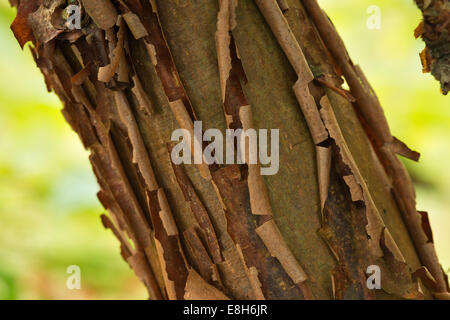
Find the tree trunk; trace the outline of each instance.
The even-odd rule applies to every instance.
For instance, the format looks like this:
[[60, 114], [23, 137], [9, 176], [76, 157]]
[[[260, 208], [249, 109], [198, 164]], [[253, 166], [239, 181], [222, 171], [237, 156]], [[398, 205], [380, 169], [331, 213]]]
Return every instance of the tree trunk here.
[[[33, 41], [32, 52], [50, 90], [56, 91], [64, 105], [63, 114], [91, 154], [90, 159], [101, 189], [97, 196], [109, 214], [102, 216], [103, 225], [112, 230], [120, 242], [122, 256], [146, 286], [151, 299], [394, 299], [448, 298], [448, 285], [436, 256], [426, 213], [416, 211], [414, 189], [407, 172], [395, 154], [418, 160], [418, 155], [392, 136], [377, 97], [358, 66], [352, 63], [339, 36], [315, 0], [123, 0], [41, 1], [10, 0], [19, 10], [12, 28], [20, 44]], [[192, 133], [195, 120], [203, 120], [203, 129], [280, 129], [280, 167], [277, 175], [261, 176], [259, 164], [211, 165], [175, 165], [170, 159], [172, 131], [181, 127]], [[64, 20], [67, 4], [81, 5], [82, 30], [69, 30]], [[381, 269], [381, 290], [371, 290], [367, 284], [367, 268], [374, 265]], [[350, 93], [341, 88], [344, 77], [350, 87]]]
[[426, 48], [420, 54], [423, 66], [424, 73], [431, 72], [434, 77], [440, 81], [442, 93], [447, 95], [450, 90], [450, 9], [450, 3], [446, 0], [414, 0], [423, 14], [423, 20], [419, 25], [415, 31], [416, 38], [421, 37], [426, 44]]

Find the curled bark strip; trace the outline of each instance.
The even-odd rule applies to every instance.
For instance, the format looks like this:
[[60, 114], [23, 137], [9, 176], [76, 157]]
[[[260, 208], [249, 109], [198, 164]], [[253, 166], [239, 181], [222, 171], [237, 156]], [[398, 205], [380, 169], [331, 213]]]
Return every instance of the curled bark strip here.
[[215, 264], [222, 262], [223, 258], [222, 257], [221, 251], [213, 225], [206, 209], [197, 194], [190, 180], [182, 166], [171, 163], [175, 175], [178, 183], [182, 191], [186, 201], [189, 203], [191, 210], [196, 220], [204, 233], [206, 237], [209, 252]]
[[65, 0], [54, 0], [46, 5], [42, 4], [37, 10], [29, 15], [28, 19], [28, 23], [32, 30], [36, 40], [41, 44], [46, 43], [53, 39], [65, 30], [57, 29], [52, 25], [52, 16], [58, 6], [59, 7]]
[[265, 298], [261, 290], [261, 284], [258, 277], [258, 272], [256, 268], [254, 267], [252, 267], [248, 269], [248, 273], [250, 281], [253, 287], [253, 289], [256, 295], [255, 299], [258, 300], [265, 300]]
[[299, 264], [288, 247], [283, 238], [273, 218], [260, 226], [255, 230], [261, 238], [268, 249], [272, 256], [276, 257], [280, 262], [287, 273], [295, 284], [301, 283], [307, 280], [308, 278], [303, 269]]
[[184, 138], [191, 142], [190, 146], [191, 154], [194, 158], [198, 158], [202, 159], [202, 163], [198, 165], [199, 170], [202, 177], [207, 180], [211, 180], [211, 174], [207, 164], [203, 159], [202, 148], [202, 141], [198, 141], [198, 137], [195, 136], [194, 131], [194, 125], [192, 120], [182, 100], [178, 100], [169, 102], [170, 107], [178, 123], [181, 128], [187, 130], [190, 134], [190, 139]]
[[111, 2], [110, 0], [82, 0], [83, 6], [88, 14], [92, 19], [98, 27], [104, 30], [107, 30], [113, 27], [116, 23], [118, 16], [117, 10]]
[[425, 22], [421, 21], [414, 31], [414, 36], [417, 40], [420, 36], [422, 36], [425, 31], [424, 28], [424, 23]]
[[231, 300], [219, 290], [213, 286], [207, 283], [194, 269], [190, 268], [186, 282], [184, 300]]
[[[379, 244], [381, 235], [385, 227], [384, 223], [377, 209], [369, 192], [366, 184], [360, 172], [346, 143], [327, 96], [323, 96], [320, 102], [322, 107], [321, 112], [322, 118], [332, 139], [336, 142], [343, 162], [350, 170], [350, 174], [343, 178], [349, 187], [353, 201], [364, 201], [368, 223], [367, 228], [367, 233], [370, 237], [369, 243], [373, 254], [380, 258], [383, 254]], [[388, 243], [393, 245], [389, 248], [394, 254], [399, 261], [405, 262], [403, 256], [393, 239]], [[388, 238], [391, 240], [390, 233]]]
[[156, 57], [156, 52], [155, 48], [153, 44], [150, 44], [146, 42], [145, 44], [146, 46], [147, 52], [151, 60], [153, 65], [157, 67], [158, 61]]
[[177, 226], [171, 212], [167, 199], [163, 190], [164, 189], [158, 189], [157, 192], [157, 196], [159, 207], [160, 207], [159, 216], [161, 220], [163, 226], [168, 236], [177, 236], [178, 238], [178, 231]]
[[321, 118], [315, 101], [309, 90], [308, 86], [303, 83], [304, 82], [300, 80], [295, 83], [293, 87], [294, 92], [298, 100], [311, 134], [314, 142], [317, 145], [325, 141], [328, 137], [328, 133], [326, 130]]
[[[192, 122], [197, 118], [188, 96], [182, 84], [168, 45], [166, 41], [159, 21], [157, 5], [155, 1], [142, 1], [127, 1], [134, 13], [138, 15], [142, 23], [150, 36], [145, 37], [146, 42], [152, 45], [152, 52], [154, 48], [154, 54], [151, 55], [157, 73], [169, 102], [178, 104], [178, 101], [181, 100]], [[202, 176], [207, 173], [202, 170]]]
[[219, 0], [219, 4], [220, 8], [218, 13], [217, 24], [217, 29], [215, 37], [216, 41], [216, 47], [218, 59], [221, 87], [223, 102], [225, 102], [227, 81], [232, 67], [230, 51], [231, 35], [230, 33], [232, 29], [230, 23], [231, 23], [230, 18], [230, 11], [235, 9], [230, 7], [233, 1], [227, 0]]
[[262, 216], [272, 216], [273, 214], [272, 209], [269, 198], [267, 188], [265, 184], [264, 179], [261, 175], [260, 172], [261, 169], [259, 164], [248, 164], [248, 182], [250, 199], [250, 203], [252, 214]]
[[413, 186], [408, 175], [400, 162], [393, 153], [392, 148], [393, 138], [380, 104], [373, 90], [359, 67], [354, 65], [349, 56], [341, 39], [325, 14], [320, 8], [316, 0], [302, 0], [304, 5], [311, 16], [321, 36], [343, 73], [357, 101], [356, 111], [364, 121], [366, 128], [382, 164], [389, 176], [393, 179], [394, 191], [406, 224], [422, 261], [437, 279], [441, 289], [444, 290], [445, 284], [433, 246], [427, 245], [426, 237], [417, 218], [417, 213], [415, 205]]
[[183, 299], [185, 293], [184, 289], [188, 275], [188, 267], [181, 246], [177, 230], [170, 212], [167, 211], [163, 189], [155, 191], [148, 191], [148, 195], [151, 217], [154, 230], [155, 243], [163, 273], [166, 289], [169, 299]]
[[433, 296], [438, 300], [450, 300], [450, 293], [446, 292], [435, 292], [437, 293], [433, 293]]
[[283, 13], [288, 10], [289, 10], [289, 6], [287, 2], [285, 1], [287, 0], [277, 0], [278, 5]]
[[321, 203], [321, 208], [323, 212], [325, 202], [328, 196], [328, 192], [330, 183], [330, 175], [332, 155], [330, 147], [325, 147], [317, 146], [316, 149], [317, 164], [318, 172], [318, 180], [320, 197]]
[[332, 82], [326, 81], [326, 77], [320, 77], [315, 79], [316, 81], [330, 89], [337, 93], [351, 102], [356, 102], [356, 100], [352, 95], [351, 93], [346, 90], [345, 90], [334, 85]]
[[263, 294], [266, 299], [283, 299], [287, 296], [301, 298], [303, 295], [299, 287], [291, 285], [286, 286], [286, 283], [293, 283], [281, 264], [275, 259], [271, 255], [255, 230], [258, 224], [256, 216], [252, 216], [249, 201], [247, 180], [243, 179], [240, 167], [236, 165], [232, 165], [213, 172], [213, 181], [219, 196], [223, 204], [227, 220], [227, 229], [234, 243], [241, 248], [243, 257], [245, 264], [248, 268], [255, 267], [258, 272], [258, 276]]
[[105, 214], [101, 215], [101, 220], [103, 225], [106, 229], [110, 229], [119, 241], [121, 245], [121, 254], [122, 256], [125, 260], [132, 255], [132, 249], [128, 242], [124, 238], [122, 234], [116, 227], [112, 221], [105, 215], [103, 215]]
[[147, 185], [148, 190], [153, 191], [158, 189], [158, 185], [150, 161], [146, 148], [143, 141], [137, 124], [124, 92], [120, 91], [115, 91], [114, 96], [119, 115], [122, 121], [127, 128], [131, 143], [133, 147], [133, 161], [138, 167]]
[[162, 296], [161, 300], [167, 300], [168, 298], [165, 286], [164, 276], [163, 274], [162, 267], [159, 261], [158, 252], [156, 248], [156, 243], [154, 240], [153, 230], [152, 232], [152, 240], [153, 240], [150, 246], [145, 248], [145, 254], [155, 277], [157, 283], [160, 289], [161, 294]]
[[147, 115], [151, 115], [154, 113], [154, 109], [152, 104], [149, 98], [144, 90], [142, 86], [142, 84], [138, 76], [136, 74], [133, 78], [134, 87], [131, 90], [132, 92], [135, 96], [137, 100], [139, 110], [142, 110], [143, 113]]
[[66, 40], [70, 42], [70, 43], [74, 43], [78, 40], [84, 36], [82, 35], [84, 35], [82, 30], [77, 30], [75, 31], [67, 32], [59, 35], [58, 38], [58, 39], [62, 40]]
[[244, 255], [241, 248], [239, 244], [237, 244], [236, 247], [237, 251], [242, 262], [245, 268], [246, 273], [253, 291], [254, 297], [252, 297], [256, 300], [265, 300], [264, 294], [263, 294], [261, 286], [261, 283], [258, 276], [258, 270], [254, 267], [252, 267], [248, 268]]
[[128, 12], [122, 15], [122, 16], [126, 23], [127, 23], [128, 27], [133, 35], [135, 39], [139, 39], [148, 36], [148, 33], [137, 15], [131, 12]]
[[232, 35], [232, 31], [236, 24], [235, 19], [235, 11], [237, 4], [237, 0], [225, 0], [220, 2], [220, 8], [217, 21], [217, 29], [215, 38], [220, 81], [221, 85], [221, 93], [226, 121], [228, 128], [237, 129], [242, 128], [242, 124], [239, 118], [240, 108], [248, 105], [240, 80], [241, 79], [247, 80], [240, 60], [238, 56], [237, 49]]
[[394, 152], [397, 154], [414, 161], [419, 161], [420, 157], [420, 153], [417, 152], [412, 150], [404, 143], [395, 137], [393, 137], [392, 150]]
[[120, 60], [119, 65], [117, 71], [117, 86], [122, 86], [126, 89], [130, 84], [130, 71], [127, 60], [125, 58]]

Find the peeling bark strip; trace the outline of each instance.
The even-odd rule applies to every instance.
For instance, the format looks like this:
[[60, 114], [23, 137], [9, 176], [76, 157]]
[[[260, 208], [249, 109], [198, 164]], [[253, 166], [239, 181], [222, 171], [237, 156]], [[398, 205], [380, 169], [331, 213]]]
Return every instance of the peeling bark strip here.
[[[145, 286], [151, 299], [310, 299], [314, 298], [375, 299], [377, 294], [367, 288], [365, 271], [369, 263], [382, 268], [383, 296], [413, 299], [421, 298], [418, 278], [425, 286], [424, 294], [426, 298], [449, 299], [448, 287], [436, 256], [427, 214], [415, 210], [413, 184], [395, 154], [417, 161], [420, 155], [391, 135], [378, 100], [360, 68], [352, 63], [341, 40], [314, 0], [211, 1], [145, 0], [80, 0], [85, 18], [81, 30], [68, 30], [58, 16], [67, 4], [62, 0], [9, 1], [19, 10], [11, 27], [21, 47], [30, 40], [32, 54], [45, 79], [48, 90], [56, 93], [64, 104], [63, 115], [90, 154], [89, 158], [100, 187], [97, 197], [109, 214], [102, 216], [102, 222], [118, 239], [122, 256]], [[262, 178], [259, 165], [248, 164], [250, 149], [245, 149], [247, 164], [226, 166], [174, 166], [167, 154], [171, 132], [181, 126], [192, 134], [194, 120], [208, 122], [208, 128], [259, 129], [269, 123], [282, 133], [280, 159], [290, 159], [281, 166], [279, 175]], [[426, 38], [431, 24], [434, 32], [447, 27], [446, 21], [427, 19], [418, 33]], [[390, 190], [383, 190], [392, 181], [393, 193], [415, 245], [410, 244], [406, 229], [396, 218], [399, 214]], [[351, 92], [342, 90], [339, 68], [350, 85]], [[435, 0], [424, 5], [425, 12], [442, 1]], [[350, 112], [353, 101], [357, 114]], [[430, 53], [430, 64], [437, 57]], [[379, 170], [378, 158], [385, 171]], [[379, 158], [372, 157], [372, 147]], [[373, 146], [367, 146], [368, 136]]]
[[[373, 258], [381, 258], [383, 254], [381, 240], [384, 235], [390, 245], [387, 249], [400, 264], [405, 262], [404, 257], [387, 229], [377, 209], [354, 160], [344, 140], [338, 124], [332, 113], [328, 99], [324, 96], [317, 107], [314, 99], [309, 92], [310, 88], [301, 83], [301, 77], [294, 87], [295, 92], [309, 127], [314, 143], [319, 144], [328, 139], [328, 131], [340, 150], [338, 156], [345, 166], [350, 173], [343, 173], [342, 177], [349, 188], [352, 201], [364, 203], [367, 220], [367, 234], [369, 238], [369, 249]], [[303, 74], [312, 74], [307, 64], [302, 63], [300, 68], [298, 61], [306, 61], [303, 53], [290, 29], [287, 21], [277, 6], [274, 1], [262, 1], [254, 0], [265, 17], [280, 45], [297, 74], [301, 67]], [[369, 111], [369, 116], [375, 115], [375, 119], [382, 119], [386, 124], [386, 135], [390, 137], [382, 143], [385, 147], [393, 149], [399, 145], [390, 134], [387, 123], [382, 115], [382, 110], [380, 106], [374, 113]], [[324, 188], [327, 184], [327, 174], [323, 174], [326, 162], [321, 159], [318, 163], [319, 177], [319, 185], [322, 189], [322, 204], [324, 196]], [[359, 69], [354, 69], [354, 73], [358, 88], [361, 87], [359, 77], [361, 73]], [[402, 293], [403, 297], [417, 296], [409, 291]], [[378, 100], [376, 98], [371, 102], [375, 102], [379, 105]], [[374, 92], [366, 92], [363, 97]], [[323, 154], [318, 154], [318, 158], [323, 158]], [[412, 152], [401, 152], [408, 155]], [[345, 53], [343, 60], [348, 58]], [[336, 41], [338, 49], [340, 43]], [[316, 94], [321, 91], [315, 90]], [[316, 96], [317, 102], [320, 97]], [[314, 88], [313, 82], [311, 88]], [[388, 261], [388, 263], [397, 263]]]
[[[251, 208], [254, 215], [267, 216], [273, 216], [273, 214], [267, 189], [263, 177], [260, 173], [260, 164], [250, 164], [249, 143], [246, 143], [246, 149], [244, 152], [246, 161], [248, 168], [248, 182], [250, 201]], [[239, 110], [239, 118], [242, 124], [242, 127], [244, 131], [254, 128], [251, 112], [251, 106], [241, 106]]]
[[287, 22], [275, 0], [254, 0], [258, 6], [272, 30], [279, 43], [299, 78], [293, 89], [309, 127], [313, 140], [317, 145], [325, 141], [329, 137], [322, 122], [315, 102], [308, 85], [314, 80], [314, 76], [311, 71], [302, 50], [299, 45]]
[[28, 24], [28, 19], [29, 15], [38, 9], [39, 5], [38, 1], [20, 1], [17, 8], [17, 13], [16, 17], [11, 26], [11, 28], [17, 40], [22, 48], [23, 48], [25, 44], [29, 41], [35, 41], [32, 30]]
[[256, 231], [261, 238], [268, 249], [272, 256], [276, 257], [280, 262], [292, 280], [295, 284], [299, 284], [307, 280], [307, 276], [294, 257], [291, 252], [288, 248], [278, 228], [273, 220], [270, 220], [256, 229]]
[[423, 63], [424, 67], [424, 72], [431, 72], [434, 77], [441, 83], [441, 90], [446, 96], [450, 90], [450, 50], [448, 44], [450, 40], [450, 7], [447, 0], [414, 0], [423, 14], [423, 20], [419, 25], [415, 33], [416, 38], [421, 37], [427, 45], [423, 52], [430, 57], [430, 61]]
[[120, 91], [114, 92], [114, 96], [120, 118], [128, 130], [128, 134], [133, 148], [133, 161], [138, 167], [144, 179], [149, 191], [154, 191], [158, 189], [158, 186], [147, 152], [136, 122], [124, 93]]
[[182, 100], [181, 99], [168, 103], [178, 123], [181, 128], [188, 131], [190, 135], [190, 139], [187, 141], [191, 141], [190, 147], [191, 155], [193, 155], [194, 159], [202, 159], [202, 163], [197, 165], [201, 174], [203, 178], [207, 180], [211, 180], [211, 175], [207, 164], [203, 160], [202, 141], [198, 141], [198, 137], [195, 135], [194, 128], [194, 124]]
[[39, 43], [46, 43], [54, 38], [64, 31], [56, 29], [52, 22], [52, 17], [56, 10], [65, 0], [58, 0], [53, 2], [47, 7], [43, 4], [34, 12], [29, 15], [28, 19], [28, 23], [33, 31], [34, 36]]
[[190, 269], [186, 284], [184, 300], [229, 300], [229, 298], [217, 289], [204, 281], [198, 274], [194, 269]]
[[190, 229], [186, 230], [183, 234], [187, 244], [195, 258], [193, 263], [197, 264], [197, 267], [201, 276], [209, 282], [214, 284], [214, 282], [222, 285], [222, 283], [219, 272], [215, 263], [211, 260], [210, 255], [207, 251], [197, 233], [195, 227]]

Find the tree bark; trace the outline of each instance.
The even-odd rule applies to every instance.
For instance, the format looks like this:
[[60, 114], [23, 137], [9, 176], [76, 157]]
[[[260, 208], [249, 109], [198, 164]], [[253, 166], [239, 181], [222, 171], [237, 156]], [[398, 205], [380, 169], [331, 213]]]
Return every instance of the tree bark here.
[[[112, 230], [120, 242], [122, 256], [146, 286], [151, 299], [394, 299], [449, 298], [448, 285], [436, 255], [426, 213], [416, 211], [413, 185], [397, 154], [416, 160], [418, 155], [392, 136], [377, 97], [358, 66], [353, 64], [339, 36], [315, 0], [122, 0], [45, 1], [33, 0], [12, 0], [19, 10], [12, 28], [20, 44], [32, 41], [31, 50], [50, 90], [56, 91], [64, 106], [63, 114], [90, 153], [90, 160], [100, 186], [98, 197], [109, 214], [101, 216], [104, 226]], [[259, 165], [174, 165], [170, 159], [172, 131], [179, 128], [191, 131], [195, 120], [203, 120], [203, 129], [275, 128], [280, 130], [280, 170], [275, 176], [260, 176]], [[69, 30], [60, 19], [68, 3], [80, 5], [83, 13], [82, 30]], [[367, 268], [372, 265], [380, 266], [382, 290], [370, 290], [367, 285]], [[351, 91], [342, 90], [343, 76], [349, 84]]]
[[420, 55], [422, 61], [424, 74], [430, 72], [441, 84], [441, 90], [446, 96], [450, 90], [450, 3], [445, 0], [414, 0], [423, 14], [423, 20], [415, 30], [415, 34], [416, 38], [421, 37], [427, 45]]

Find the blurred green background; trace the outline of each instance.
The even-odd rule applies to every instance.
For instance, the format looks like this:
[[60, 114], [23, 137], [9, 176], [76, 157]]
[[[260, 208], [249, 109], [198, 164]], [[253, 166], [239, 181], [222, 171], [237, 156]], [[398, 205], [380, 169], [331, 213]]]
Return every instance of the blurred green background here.
[[[9, 28], [16, 11], [10, 8], [7, 0], [0, 0], [0, 239], [0, 299], [136, 299], [146, 298], [145, 290], [119, 255], [118, 244], [109, 231], [103, 230], [98, 215], [103, 211], [95, 196], [98, 189], [87, 159], [87, 153], [60, 114], [61, 105], [55, 95], [47, 93], [42, 76], [34, 63], [28, 50], [21, 51]], [[420, 164], [405, 161], [416, 183], [419, 209], [429, 211], [439, 257], [445, 270], [450, 270], [450, 171], [446, 167], [450, 162], [450, 98], [440, 95], [439, 85], [429, 74], [423, 75], [418, 53], [425, 47], [422, 41], [413, 39], [413, 31], [420, 21], [421, 15], [412, 0], [320, 0], [342, 36], [355, 63], [360, 64], [377, 92], [387, 115], [394, 135], [422, 153]], [[70, 291], [66, 287], [66, 268], [71, 265], [80, 265], [82, 274], [82, 289]], [[366, 23], [370, 15], [366, 10], [370, 5], [377, 5], [381, 10], [381, 29], [368, 30]]]

